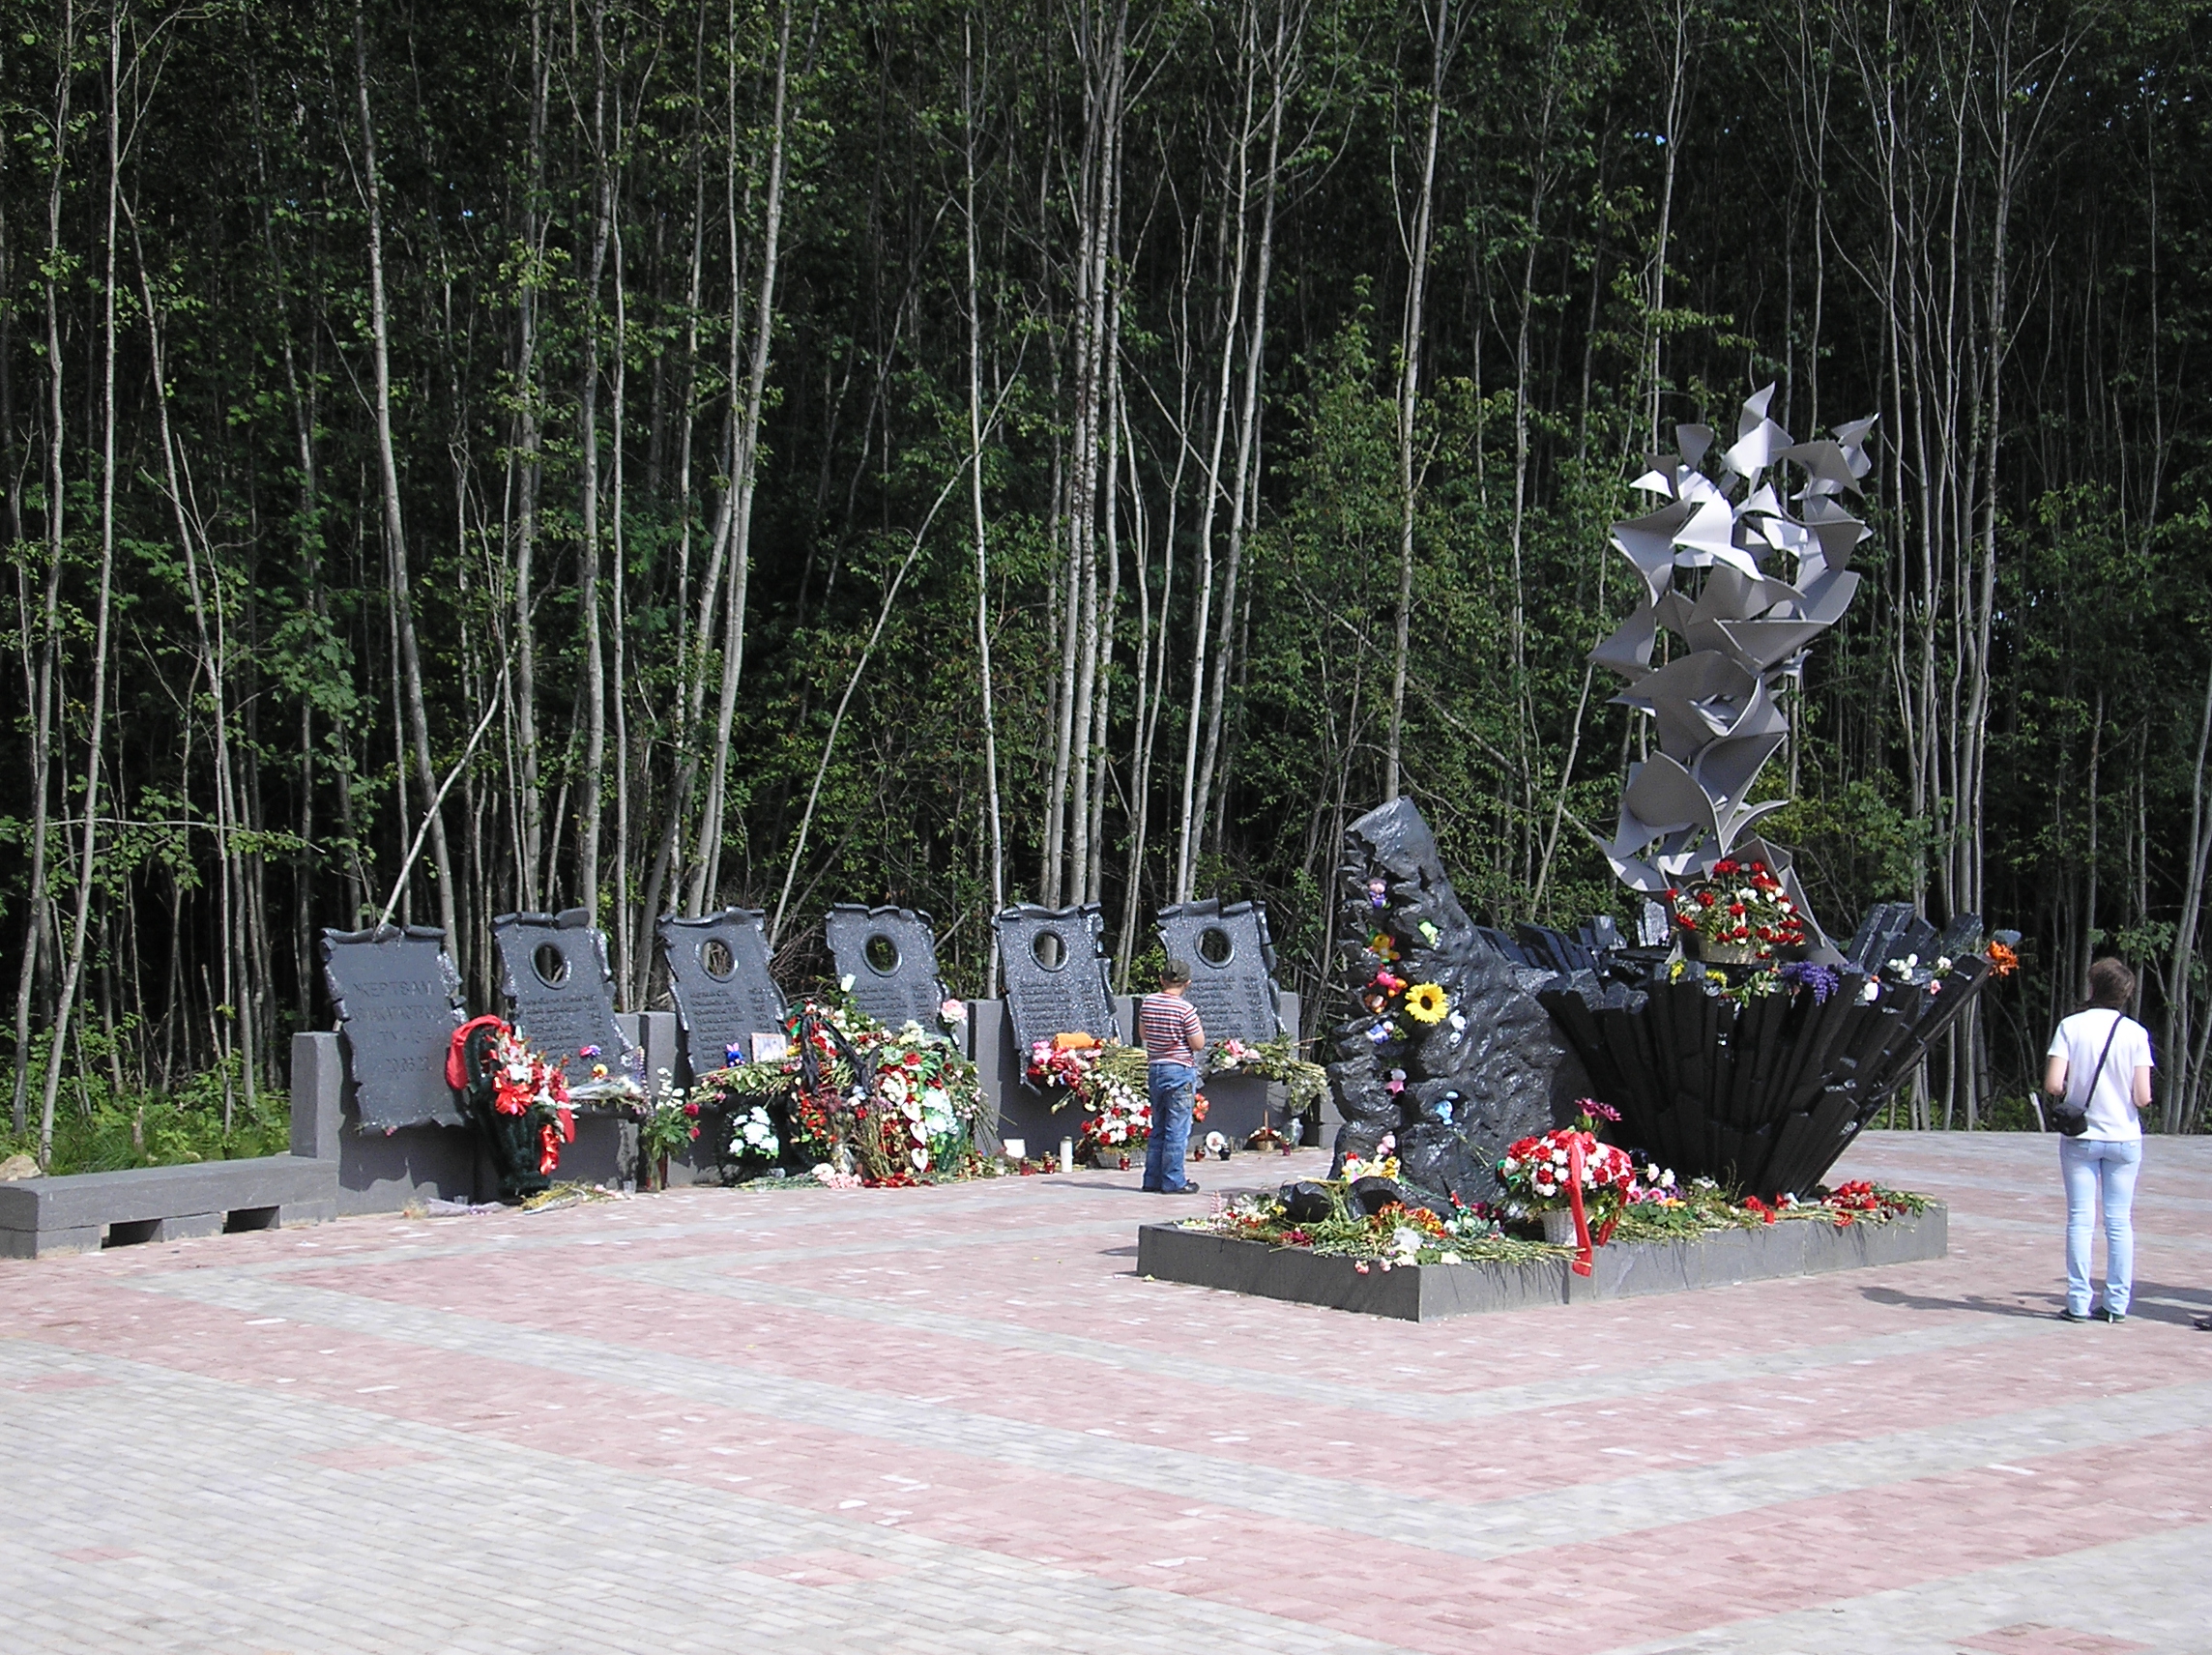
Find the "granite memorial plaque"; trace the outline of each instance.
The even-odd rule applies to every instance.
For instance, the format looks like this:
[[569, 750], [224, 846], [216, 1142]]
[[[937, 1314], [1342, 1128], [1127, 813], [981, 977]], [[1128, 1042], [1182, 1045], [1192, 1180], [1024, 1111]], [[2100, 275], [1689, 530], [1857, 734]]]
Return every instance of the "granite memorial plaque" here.
[[[603, 936], [588, 925], [585, 909], [570, 909], [558, 914], [512, 914], [495, 917], [492, 929], [502, 967], [502, 990], [511, 1005], [510, 1019], [527, 1043], [549, 1060], [564, 1062], [572, 1092], [589, 1082], [592, 1062], [603, 1062], [614, 1076], [624, 1074], [627, 1045], [616, 1021]], [[601, 1055], [595, 1060], [582, 1057], [587, 1047], [597, 1047]]]
[[694, 919], [664, 915], [655, 927], [684, 1039], [689, 1066], [694, 1077], [729, 1065], [733, 1046], [743, 1059], [757, 1060], [756, 1036], [773, 1035], [780, 1041], [786, 1008], [784, 997], [771, 977], [762, 913], [734, 907]]
[[1198, 1013], [1208, 1042], [1233, 1038], [1253, 1046], [1279, 1038], [1283, 1031], [1273, 972], [1274, 958], [1264, 909], [1248, 901], [1224, 906], [1215, 898], [1161, 908], [1156, 915], [1156, 928], [1167, 956], [1186, 961], [1193, 974], [1186, 998]]
[[1103, 944], [1104, 918], [1096, 903], [1056, 911], [1026, 904], [1004, 910], [994, 918], [1007, 1005], [1017, 1051], [1024, 1059], [1033, 1043], [1063, 1032], [1086, 1032], [1105, 1041], [1118, 1033]]
[[932, 1036], [945, 1037], [940, 1011], [946, 997], [939, 973], [930, 915], [908, 909], [842, 904], [832, 908], [826, 921], [826, 935], [839, 978], [852, 977], [852, 993], [860, 1009], [877, 1022], [894, 1030], [912, 1021]]
[[322, 931], [319, 948], [325, 978], [339, 1019], [362, 1127], [379, 1132], [424, 1124], [465, 1125], [460, 1101], [445, 1082], [445, 1061], [452, 1033], [462, 1021], [459, 977], [444, 946], [444, 932], [430, 928], [387, 926], [377, 931]]

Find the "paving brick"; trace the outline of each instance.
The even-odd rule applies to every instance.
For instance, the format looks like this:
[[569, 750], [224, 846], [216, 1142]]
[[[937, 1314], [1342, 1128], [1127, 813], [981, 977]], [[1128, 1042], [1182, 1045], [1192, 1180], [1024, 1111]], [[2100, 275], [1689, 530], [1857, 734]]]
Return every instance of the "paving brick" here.
[[[1132, 1270], [1136, 1223], [1185, 1208], [1097, 1174], [903, 1192], [692, 1190], [544, 1213], [419, 1222], [383, 1216], [0, 1266], [0, 1468], [22, 1521], [0, 1531], [13, 1651], [890, 1650], [1510, 1655], [1538, 1646], [1675, 1655], [2205, 1650], [2212, 1598], [2200, 1562], [2212, 1531], [2212, 1340], [2187, 1325], [2212, 1304], [2212, 1143], [2152, 1141], [2139, 1197], [2138, 1316], [2123, 1329], [2057, 1324], [2063, 1203], [2050, 1139], [1874, 1135], [1855, 1147], [1844, 1172], [1930, 1190], [1953, 1204], [1949, 1260], [1622, 1303], [1554, 1307], [1419, 1327], [1143, 1281]], [[1305, 1156], [1215, 1169], [1261, 1183], [1314, 1170]]]

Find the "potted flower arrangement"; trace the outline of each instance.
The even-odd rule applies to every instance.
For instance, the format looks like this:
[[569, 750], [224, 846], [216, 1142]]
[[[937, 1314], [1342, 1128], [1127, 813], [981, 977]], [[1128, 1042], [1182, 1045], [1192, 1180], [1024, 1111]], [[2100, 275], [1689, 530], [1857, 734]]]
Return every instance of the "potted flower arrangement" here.
[[670, 1156], [700, 1136], [701, 1106], [682, 1090], [669, 1090], [649, 1101], [639, 1121], [639, 1159], [647, 1187], [662, 1189], [668, 1188]]
[[1722, 858], [1714, 863], [1710, 877], [1668, 891], [1671, 908], [1686, 947], [1695, 947], [1703, 959], [1720, 963], [1745, 964], [1772, 959], [1777, 949], [1801, 946], [1807, 939], [1804, 921], [1780, 881], [1763, 862]]

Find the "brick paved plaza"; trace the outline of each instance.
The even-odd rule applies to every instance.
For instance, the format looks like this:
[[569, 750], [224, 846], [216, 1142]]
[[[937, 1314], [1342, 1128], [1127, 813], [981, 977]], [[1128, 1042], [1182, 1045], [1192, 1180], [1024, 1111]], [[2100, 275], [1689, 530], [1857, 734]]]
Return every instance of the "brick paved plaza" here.
[[[681, 1192], [530, 1215], [370, 1220], [0, 1265], [0, 1466], [13, 1517], [0, 1530], [0, 1649], [7, 1651], [941, 1651], [1595, 1652], [2212, 1652], [2212, 1338], [2188, 1322], [2212, 1305], [2212, 1141], [2151, 1141], [2139, 1206], [2138, 1314], [2122, 1328], [2059, 1324], [2061, 1199], [2051, 1139], [1891, 1135], [1863, 1143], [1842, 1170], [1936, 1193], [1954, 1204], [1948, 1261], [1666, 1297], [1411, 1325], [1140, 1280], [1132, 1274], [1135, 1223], [1202, 1203], [1143, 1196], [1130, 1176], [1079, 1175], [903, 1192]], [[1281, 1178], [1286, 1163], [1243, 1158], [1202, 1176], [1225, 1188]]]

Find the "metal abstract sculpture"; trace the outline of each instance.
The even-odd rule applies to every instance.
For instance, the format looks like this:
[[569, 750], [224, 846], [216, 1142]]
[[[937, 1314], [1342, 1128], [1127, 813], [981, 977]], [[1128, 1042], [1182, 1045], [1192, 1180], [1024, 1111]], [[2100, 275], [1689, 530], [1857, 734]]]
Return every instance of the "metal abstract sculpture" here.
[[[1537, 995], [1618, 1118], [1618, 1133], [1688, 1176], [1709, 1176], [1759, 1196], [1808, 1195], [1855, 1137], [1918, 1068], [1931, 1044], [1952, 1029], [1990, 975], [2010, 969], [2012, 933], [1985, 937], [1979, 915], [1958, 915], [1942, 936], [1902, 904], [1877, 907], [1842, 952], [1819, 934], [1786, 853], [1746, 830], [1785, 799], [1753, 800], [1755, 778], [1789, 733], [1778, 691], [1801, 670], [1810, 642], [1844, 614], [1860, 581], [1848, 565], [1868, 528], [1842, 504], [1872, 469], [1863, 446], [1872, 419], [1838, 427], [1831, 438], [1797, 444], [1767, 416], [1771, 385], [1744, 403], [1735, 444], [1716, 453], [1708, 427], [1676, 426], [1680, 453], [1655, 455], [1636, 485], [1666, 500], [1655, 511], [1615, 525], [1611, 540], [1639, 570], [1647, 599], [1591, 656], [1632, 681], [1617, 702], [1644, 711], [1656, 727], [1660, 751], [1631, 769], [1609, 858], [1624, 884], [1653, 893], [1711, 876], [1719, 863], [1762, 864], [1781, 879], [1807, 935], [1791, 960], [1751, 958], [1721, 973], [1676, 961], [1638, 988], [1562, 973]], [[1662, 627], [1686, 648], [1658, 666], [1651, 659]], [[1722, 480], [1700, 469], [1711, 454]]]
[[[1676, 425], [1677, 452], [1653, 454], [1634, 486], [1664, 500], [1653, 511], [1613, 525], [1611, 541], [1636, 569], [1645, 594], [1638, 609], [1589, 658], [1627, 677], [1631, 687], [1614, 700], [1650, 715], [1660, 750], [1629, 769], [1615, 839], [1602, 847], [1620, 880], [1648, 894], [1705, 874], [1723, 857], [1763, 860], [1783, 882], [1800, 914], [1811, 916], [1786, 853], [1746, 831], [1786, 799], [1752, 800], [1755, 779], [1788, 734], [1788, 718], [1777, 698], [1786, 681], [1798, 680], [1811, 641], [1844, 615], [1860, 582], [1850, 558], [1870, 530], [1842, 504], [1872, 469], [1863, 445], [1872, 418], [1836, 427], [1831, 437], [1797, 444], [1768, 414], [1772, 384], [1743, 403], [1735, 442], [1723, 450], [1707, 425]], [[1652, 658], [1662, 629], [1684, 646], [1655, 666]], [[1719, 479], [1702, 468], [1710, 457]]]

